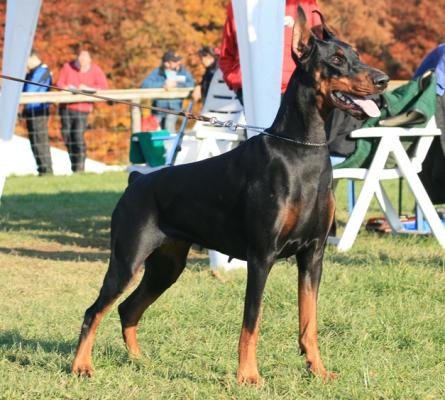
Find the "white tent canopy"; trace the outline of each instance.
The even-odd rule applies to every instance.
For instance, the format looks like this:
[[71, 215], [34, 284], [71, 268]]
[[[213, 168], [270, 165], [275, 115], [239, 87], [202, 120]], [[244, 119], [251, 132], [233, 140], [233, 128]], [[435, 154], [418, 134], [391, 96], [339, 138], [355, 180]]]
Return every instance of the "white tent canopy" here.
[[[41, 5], [41, 0], [7, 0], [7, 6], [2, 71], [3, 74], [20, 78], [25, 78], [27, 59], [32, 46], [33, 40]], [[20, 93], [22, 90], [23, 84], [3, 79], [2, 83], [0, 99], [0, 146], [5, 146], [5, 142], [10, 141], [13, 135], [14, 131], [19, 103]], [[6, 158], [0, 159], [0, 197], [2, 193], [7, 173]]]
[[[31, 49], [32, 45], [41, 5], [41, 0], [8, 0], [7, 5], [4, 48], [3, 54], [2, 69], [3, 74], [24, 79], [26, 72], [27, 59]], [[19, 102], [20, 94], [22, 90], [23, 84], [3, 79], [0, 100], [0, 138], [3, 140], [10, 140], [14, 132]]]
[[266, 0], [231, 0], [234, 13], [241, 67], [244, 105], [247, 124], [262, 127], [269, 127], [272, 123], [279, 108], [281, 87], [284, 40], [284, 30], [285, 0], [276, 1]]

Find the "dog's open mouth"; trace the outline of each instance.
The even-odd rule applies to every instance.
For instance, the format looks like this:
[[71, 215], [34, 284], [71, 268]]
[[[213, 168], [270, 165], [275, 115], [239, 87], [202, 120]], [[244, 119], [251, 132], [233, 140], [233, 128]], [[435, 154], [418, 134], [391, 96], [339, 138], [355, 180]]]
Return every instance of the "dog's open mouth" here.
[[354, 116], [359, 116], [363, 118], [368, 117], [377, 117], [381, 115], [380, 110], [375, 102], [369, 98], [365, 97], [359, 97], [349, 94], [344, 93], [339, 91], [333, 91], [331, 94], [331, 98], [335, 105], [339, 108], [350, 113]]

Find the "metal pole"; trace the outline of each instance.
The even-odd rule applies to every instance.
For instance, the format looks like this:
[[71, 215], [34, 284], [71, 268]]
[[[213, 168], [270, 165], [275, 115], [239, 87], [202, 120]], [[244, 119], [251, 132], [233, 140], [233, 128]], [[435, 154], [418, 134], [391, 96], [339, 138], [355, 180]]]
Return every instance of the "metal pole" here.
[[[141, 132], [141, 108], [137, 106], [130, 106], [131, 118], [131, 130], [132, 134], [134, 133]], [[142, 100], [138, 99], [133, 102], [139, 105], [141, 101]]]
[[[170, 166], [174, 165], [175, 161], [176, 161], [177, 155], [181, 149], [181, 146], [185, 132], [186, 126], [189, 118], [185, 117], [183, 119], [179, 130], [172, 146], [172, 150], [169, 155], [168, 159], [166, 161], [166, 166]], [[193, 105], [193, 101], [191, 100], [187, 109], [187, 112], [191, 112]]]

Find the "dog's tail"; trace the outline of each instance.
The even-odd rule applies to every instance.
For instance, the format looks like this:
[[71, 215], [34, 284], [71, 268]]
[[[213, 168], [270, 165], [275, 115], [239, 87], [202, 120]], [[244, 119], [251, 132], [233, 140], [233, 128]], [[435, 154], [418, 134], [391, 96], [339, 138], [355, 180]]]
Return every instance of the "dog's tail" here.
[[128, 185], [130, 185], [137, 179], [141, 176], [143, 175], [143, 174], [137, 171], [133, 171], [129, 174], [128, 181]]

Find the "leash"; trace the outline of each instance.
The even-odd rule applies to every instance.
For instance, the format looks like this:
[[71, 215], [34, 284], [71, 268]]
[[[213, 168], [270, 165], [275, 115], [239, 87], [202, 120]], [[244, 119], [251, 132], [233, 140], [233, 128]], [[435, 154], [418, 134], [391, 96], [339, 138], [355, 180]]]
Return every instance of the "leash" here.
[[190, 111], [176, 111], [164, 108], [152, 106], [145, 106], [131, 101], [115, 99], [89, 92], [85, 90], [62, 88], [53, 85], [49, 85], [29, 80], [13, 77], [6, 75], [0, 74], [0, 78], [21, 83], [25, 83], [56, 90], [68, 92], [77, 95], [82, 95], [95, 98], [106, 101], [126, 105], [132, 107], [137, 107], [141, 109], [145, 109], [180, 116], [185, 118], [208, 123], [212, 126], [226, 128], [235, 132], [238, 129], [252, 130], [264, 135], [302, 145], [318, 147], [326, 146], [327, 142], [316, 143], [301, 141], [281, 136], [274, 135], [267, 132], [266, 128], [244, 124], [234, 122], [233, 120], [225, 121], [218, 120], [216, 117], [209, 117], [201, 114], [197, 114]]

